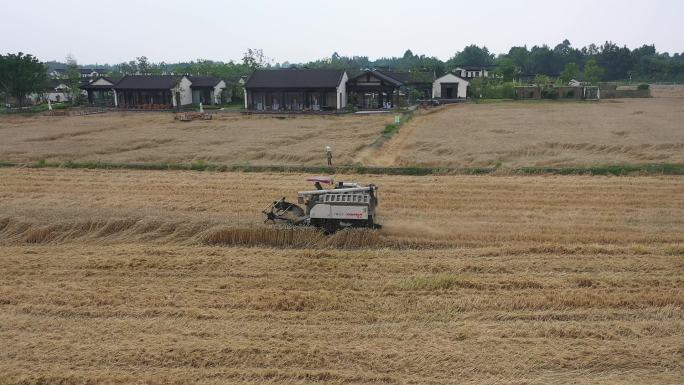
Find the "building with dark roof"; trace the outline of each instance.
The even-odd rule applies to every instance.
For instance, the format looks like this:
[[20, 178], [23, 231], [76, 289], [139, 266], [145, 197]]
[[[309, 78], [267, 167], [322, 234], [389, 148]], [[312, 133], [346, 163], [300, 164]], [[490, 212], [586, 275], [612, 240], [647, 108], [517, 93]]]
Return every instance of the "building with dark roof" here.
[[348, 79], [346, 72], [342, 70], [320, 69], [278, 69], [276, 70], [256, 70], [245, 83], [245, 108], [250, 110], [269, 111], [306, 111], [339, 110], [345, 108], [347, 100], [346, 84]]
[[213, 76], [189, 76], [191, 84], [192, 98], [192, 104], [200, 104], [209, 105], [220, 104], [230, 102], [230, 96], [223, 92], [227, 87], [226, 82], [223, 80]]
[[114, 92], [113, 87], [123, 78], [119, 77], [108, 77], [100, 76], [100, 77], [86, 84], [81, 85], [80, 88], [86, 92], [87, 94], [88, 103], [92, 105], [109, 106], [115, 105], [114, 100]]
[[165, 75], [128, 75], [119, 80], [112, 88], [114, 92], [114, 102], [115, 106], [127, 108], [168, 108], [188, 105], [192, 104], [192, 99], [191, 82], [187, 76]]
[[413, 102], [415, 98], [429, 98], [430, 90], [432, 86], [432, 74], [420, 72], [398, 72], [383, 70], [371, 69], [349, 79], [347, 85], [347, 89], [349, 97], [349, 103], [360, 109], [388, 109]]
[[[64, 80], [58, 79], [50, 79], [42, 95], [42, 100], [46, 101], [49, 100], [52, 102], [65, 102], [71, 100], [71, 96], [69, 91], [69, 87]], [[37, 100], [40, 99], [40, 95], [36, 95], [35, 99]]]

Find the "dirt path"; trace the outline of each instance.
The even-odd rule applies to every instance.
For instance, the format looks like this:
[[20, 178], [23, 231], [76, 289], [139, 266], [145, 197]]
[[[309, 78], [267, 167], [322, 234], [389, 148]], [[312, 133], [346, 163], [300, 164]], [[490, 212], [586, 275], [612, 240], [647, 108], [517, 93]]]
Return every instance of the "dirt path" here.
[[425, 117], [437, 113], [443, 112], [449, 108], [449, 106], [443, 106], [436, 109], [417, 111], [411, 121], [405, 125], [401, 127], [397, 133], [378, 147], [370, 145], [359, 152], [355, 159], [356, 162], [367, 166], [388, 167], [395, 167], [402, 166], [400, 157], [407, 147], [408, 139], [412, 137], [415, 133]]

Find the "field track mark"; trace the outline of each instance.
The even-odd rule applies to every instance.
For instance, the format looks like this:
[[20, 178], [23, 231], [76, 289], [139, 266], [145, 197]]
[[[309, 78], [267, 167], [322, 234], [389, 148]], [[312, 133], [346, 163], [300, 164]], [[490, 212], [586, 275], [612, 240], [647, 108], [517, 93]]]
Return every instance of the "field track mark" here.
[[406, 146], [407, 139], [412, 136], [417, 127], [416, 121], [421, 119], [421, 117], [416, 117], [408, 123], [400, 128], [400, 130], [379, 148], [375, 148], [371, 146], [360, 151], [356, 158], [357, 162], [367, 166], [378, 166], [385, 167], [398, 166], [399, 157], [402, 151]]
[[442, 113], [454, 105], [444, 105], [439, 107], [426, 110], [417, 110], [412, 120], [402, 126], [397, 133], [379, 147], [369, 146], [361, 150], [355, 158], [355, 163], [359, 163], [365, 166], [390, 167], [396, 167], [401, 166], [399, 157], [406, 148], [408, 139], [414, 134], [422, 120], [429, 115]]
[[94, 129], [72, 132], [67, 132], [63, 133], [31, 138], [26, 139], [25, 142], [33, 142], [52, 141], [65, 138], [71, 138], [107, 131], [111, 131], [124, 128], [128, 128], [125, 125], [121, 127], [109, 127]]

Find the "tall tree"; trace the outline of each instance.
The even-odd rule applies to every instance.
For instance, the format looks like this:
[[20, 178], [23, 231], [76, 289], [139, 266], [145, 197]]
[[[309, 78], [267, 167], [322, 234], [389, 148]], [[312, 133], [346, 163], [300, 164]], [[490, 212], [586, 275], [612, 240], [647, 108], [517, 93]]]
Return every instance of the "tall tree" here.
[[137, 70], [139, 74], [144, 75], [149, 75], [151, 72], [151, 67], [148, 59], [146, 56], [136, 57], [137, 63]]
[[633, 67], [633, 58], [630, 51], [626, 46], [620, 47], [612, 42], [607, 41], [600, 48], [600, 52], [596, 58], [598, 64], [605, 69], [605, 76], [606, 80], [614, 80], [625, 79], [629, 70]]
[[41, 91], [45, 86], [47, 82], [47, 69], [38, 59], [31, 55], [20, 52], [17, 54], [0, 55], [0, 89], [4, 94], [15, 97], [20, 107], [28, 94]]
[[530, 52], [531, 72], [537, 74], [544, 74], [552, 76], [556, 76], [560, 73], [560, 68], [553, 51], [547, 46], [543, 45], [542, 47], [534, 46]]
[[509, 51], [507, 57], [511, 59], [520, 70], [523, 74], [528, 74], [532, 72], [530, 65], [529, 51], [525, 45], [521, 47], [512, 47]]
[[271, 62], [264, 54], [263, 49], [253, 49], [249, 48], [245, 53], [243, 59], [243, 64], [253, 69], [261, 68], [265, 66]]
[[517, 78], [519, 73], [519, 69], [516, 65], [512, 59], [505, 57], [499, 59], [497, 65], [495, 73], [500, 76], [505, 82], [509, 82]]
[[67, 68], [66, 74], [67, 76], [66, 82], [68, 87], [68, 93], [70, 97], [72, 105], [78, 103], [81, 92], [80, 88], [81, 82], [81, 76], [76, 59], [69, 53], [66, 58]]
[[559, 77], [559, 79], [562, 83], [566, 84], [570, 82], [571, 80], [576, 78], [578, 73], [579, 73], [579, 69], [576, 63], [569, 63], [565, 65], [565, 66]]
[[586, 64], [584, 70], [584, 80], [589, 83], [594, 84], [598, 83], [602, 78], [604, 71], [603, 67], [600, 67], [595, 59], [590, 59]]
[[481, 48], [476, 45], [471, 45], [466, 47], [465, 47], [463, 51], [457, 53], [448, 61], [448, 65], [453, 67], [460, 66], [482, 66], [494, 64], [494, 54], [490, 53], [486, 46]]

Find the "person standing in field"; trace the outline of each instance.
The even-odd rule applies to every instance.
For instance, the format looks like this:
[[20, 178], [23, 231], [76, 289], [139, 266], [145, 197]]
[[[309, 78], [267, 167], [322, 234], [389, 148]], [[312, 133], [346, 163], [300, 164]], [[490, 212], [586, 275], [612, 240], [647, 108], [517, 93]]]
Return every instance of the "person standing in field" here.
[[326, 150], [327, 166], [332, 167], [332, 153], [331, 148], [330, 146], [326, 146]]

